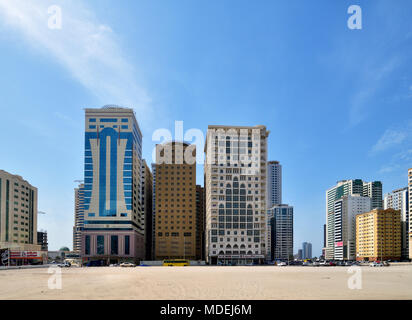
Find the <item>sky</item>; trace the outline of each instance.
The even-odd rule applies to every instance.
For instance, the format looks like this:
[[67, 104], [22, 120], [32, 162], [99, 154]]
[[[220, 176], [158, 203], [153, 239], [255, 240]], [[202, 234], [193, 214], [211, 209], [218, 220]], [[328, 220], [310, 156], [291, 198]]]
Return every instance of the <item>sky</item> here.
[[[49, 251], [65, 246], [72, 248], [72, 229], [74, 221], [74, 181], [83, 179], [84, 108], [113, 104], [134, 108], [143, 136], [143, 157], [151, 163], [155, 129], [165, 128], [174, 133], [175, 121], [183, 121], [184, 131], [195, 127], [206, 133], [207, 125], [266, 125], [270, 133], [268, 145], [269, 160], [279, 160], [283, 167], [283, 202], [294, 206], [294, 252], [298, 251], [304, 241], [312, 242], [314, 255], [319, 256], [323, 243], [323, 225], [325, 221], [325, 191], [339, 180], [359, 178], [367, 181], [381, 180], [385, 193], [407, 185], [407, 169], [412, 167], [412, 3], [408, 0], [390, 1], [271, 0], [254, 2], [242, 0], [209, 1], [133, 0], [0, 0], [0, 169], [22, 176], [39, 189], [38, 209], [47, 213], [39, 216], [38, 229], [48, 230]], [[348, 29], [348, 7], [355, 4], [362, 8], [362, 29]], [[197, 169], [197, 182], [203, 185], [203, 168], [199, 165]], [[54, 20], [56, 9], [60, 8], [61, 20]]]

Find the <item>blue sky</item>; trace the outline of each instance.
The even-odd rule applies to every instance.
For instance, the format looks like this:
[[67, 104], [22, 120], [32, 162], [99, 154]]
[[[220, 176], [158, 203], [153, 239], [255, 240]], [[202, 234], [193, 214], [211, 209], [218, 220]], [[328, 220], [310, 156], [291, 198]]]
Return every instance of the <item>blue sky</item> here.
[[[325, 190], [341, 179], [382, 180], [385, 192], [407, 185], [407, 168], [412, 166], [412, 3], [408, 1], [302, 1], [192, 1], [36, 0], [0, 0], [0, 83], [1, 111], [0, 168], [22, 176], [39, 188], [39, 209], [48, 213], [39, 217], [39, 229], [48, 229], [51, 250], [65, 245], [72, 248], [73, 196], [74, 180], [83, 178], [84, 108], [115, 104], [134, 107], [144, 136], [143, 147], [144, 157], [150, 161], [153, 146], [152, 133], [159, 128], [174, 129], [174, 120], [184, 120], [184, 129], [199, 128], [205, 132], [208, 124], [266, 125], [271, 132], [269, 142], [269, 158], [283, 164], [283, 201], [295, 207], [295, 252], [304, 240], [312, 242], [314, 255], [319, 255], [323, 240], [323, 225], [325, 221]], [[347, 27], [348, 7], [356, 3], [362, 7], [362, 30], [351, 30]], [[62, 11], [62, 29], [49, 30], [47, 7], [58, 4]], [[198, 184], [203, 182], [202, 167], [198, 167]]]

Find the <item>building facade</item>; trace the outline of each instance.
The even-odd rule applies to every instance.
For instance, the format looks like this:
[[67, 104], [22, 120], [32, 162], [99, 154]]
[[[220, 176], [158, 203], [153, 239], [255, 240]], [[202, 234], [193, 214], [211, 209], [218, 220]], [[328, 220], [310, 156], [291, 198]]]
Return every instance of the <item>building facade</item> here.
[[398, 260], [401, 258], [401, 222], [400, 211], [392, 209], [374, 209], [372, 211], [356, 215], [356, 260], [369, 261]]
[[74, 216], [73, 239], [73, 251], [77, 253], [81, 253], [82, 247], [82, 231], [84, 227], [84, 184], [82, 183], [74, 190], [75, 208]]
[[356, 194], [354, 195], [348, 195], [341, 198], [335, 202], [334, 211], [334, 222], [335, 226], [334, 233], [334, 260], [356, 260], [356, 215], [370, 211], [372, 204], [371, 198], [361, 196]]
[[144, 213], [142, 208], [140, 192], [142, 157], [142, 136], [133, 109], [114, 106], [106, 106], [99, 109], [85, 109], [85, 150], [84, 193], [84, 226], [82, 234], [82, 256], [87, 260], [100, 260], [106, 263], [114, 263], [128, 260], [137, 261], [144, 258], [145, 253], [144, 234]]
[[175, 258], [194, 260], [196, 259], [196, 228], [197, 230], [196, 217], [196, 146], [180, 142], [171, 142], [156, 146], [155, 183], [155, 256], [155, 260], [171, 259]]
[[267, 198], [267, 205], [268, 209], [272, 208], [275, 204], [276, 205], [282, 204], [282, 167], [279, 161], [269, 161], [267, 165], [267, 191], [268, 189]]
[[268, 222], [267, 237], [268, 241], [267, 246], [267, 260], [273, 261], [274, 260], [287, 260], [293, 257], [293, 207], [286, 204], [281, 204], [279, 205], [275, 205], [270, 209], [268, 211]]
[[141, 197], [142, 209], [144, 213], [144, 220], [142, 223], [144, 227], [145, 241], [145, 260], [152, 260], [153, 258], [152, 245], [153, 247], [153, 236], [152, 238], [153, 230], [153, 222], [152, 216], [153, 212], [152, 203], [153, 177], [151, 172], [145, 160], [142, 161], [141, 176], [141, 189], [140, 193]]
[[355, 179], [351, 180], [344, 180], [338, 181], [336, 185], [326, 191], [326, 237], [325, 258], [329, 260], [334, 260], [334, 232], [335, 228], [334, 215], [334, 211], [335, 201], [344, 196], [357, 194], [361, 196], [370, 197], [372, 202], [372, 209], [376, 204], [377, 208], [382, 208], [382, 184], [379, 180], [371, 183], [365, 182], [360, 179]]
[[372, 204], [372, 209], [382, 209], [383, 207], [383, 202], [382, 183], [379, 181], [375, 181], [373, 182], [363, 182], [363, 196], [371, 198]]
[[244, 127], [238, 126], [208, 126], [205, 149], [206, 155], [205, 169], [206, 209], [206, 251], [208, 264], [242, 264], [256, 262], [263, 262], [266, 252], [267, 206], [266, 202], [267, 190], [267, 141], [269, 134], [265, 126]]
[[412, 223], [411, 219], [412, 215], [412, 174], [412, 169], [411, 167], [408, 171], [408, 182], [409, 206], [409, 250], [409, 259], [412, 259]]
[[204, 235], [205, 225], [205, 193], [204, 188], [199, 185], [196, 185], [196, 242], [196, 260], [205, 260], [205, 239]]
[[388, 209], [391, 208], [396, 210], [400, 210], [401, 214], [401, 227], [402, 231], [401, 235], [402, 241], [402, 259], [409, 259], [409, 194], [407, 186], [404, 188], [395, 190], [389, 193], [385, 194], [384, 199], [384, 209]]
[[41, 250], [41, 246], [38, 245], [37, 236], [37, 215], [38, 211], [37, 206], [37, 188], [34, 187], [20, 176], [11, 174], [0, 169], [0, 249], [33, 250]]
[[302, 259], [312, 259], [312, 244], [308, 242], [303, 242], [302, 245]]
[[41, 251], [48, 251], [48, 242], [47, 231], [38, 231], [37, 234], [37, 243], [40, 247], [41, 245]]

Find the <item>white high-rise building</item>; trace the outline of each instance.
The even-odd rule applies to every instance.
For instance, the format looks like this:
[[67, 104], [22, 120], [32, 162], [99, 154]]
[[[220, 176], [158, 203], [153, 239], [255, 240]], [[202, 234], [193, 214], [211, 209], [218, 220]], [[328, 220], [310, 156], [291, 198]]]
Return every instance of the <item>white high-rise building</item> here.
[[75, 211], [74, 215], [73, 240], [73, 251], [79, 254], [81, 253], [82, 245], [82, 232], [84, 225], [84, 185], [82, 182], [75, 190]]
[[282, 168], [281, 164], [277, 161], [269, 161], [267, 167], [267, 192], [268, 190], [267, 199], [267, 205], [269, 209], [276, 205], [282, 204]]
[[371, 211], [371, 198], [362, 196], [355, 194], [344, 196], [336, 201], [334, 205], [334, 259], [339, 260], [356, 260], [356, 215]]
[[382, 184], [380, 181], [370, 182], [365, 182], [360, 179], [355, 179], [351, 180], [346, 180], [338, 181], [336, 185], [326, 191], [326, 244], [325, 253], [326, 259], [334, 259], [334, 255], [335, 239], [334, 235], [335, 227], [335, 220], [334, 211], [335, 201], [345, 196], [358, 194], [358, 195], [371, 198], [372, 204], [372, 208], [382, 208]]
[[409, 256], [409, 243], [408, 239], [409, 229], [409, 199], [408, 188], [407, 187], [398, 189], [384, 195], [384, 209], [388, 209], [390, 208], [401, 211], [401, 226], [402, 230], [401, 233], [401, 237], [402, 245], [401, 243], [402, 253], [401, 251], [402, 258], [407, 259]]
[[206, 206], [206, 226], [205, 239], [207, 260], [212, 264], [220, 263], [227, 264], [241, 264], [264, 261], [266, 249], [267, 206], [266, 202], [267, 186], [267, 140], [269, 133], [264, 126], [209, 126], [207, 136], [205, 148], [206, 154], [205, 170]]

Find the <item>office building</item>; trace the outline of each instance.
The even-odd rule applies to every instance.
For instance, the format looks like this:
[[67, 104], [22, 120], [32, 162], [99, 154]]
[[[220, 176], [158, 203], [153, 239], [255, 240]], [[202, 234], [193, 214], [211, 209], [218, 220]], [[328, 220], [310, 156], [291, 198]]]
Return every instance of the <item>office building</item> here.
[[389, 209], [374, 209], [372, 211], [356, 215], [356, 259], [364, 261], [390, 260], [399, 260], [401, 257], [401, 215], [399, 210]]
[[286, 204], [281, 204], [279, 205], [275, 205], [270, 209], [268, 211], [268, 227], [267, 232], [268, 236], [267, 251], [267, 260], [289, 260], [293, 255], [293, 207]]
[[152, 174], [145, 160], [142, 161], [141, 176], [141, 191], [140, 191], [142, 210], [144, 212], [142, 224], [144, 226], [145, 242], [145, 260], [152, 260], [153, 258], [152, 248], [153, 244], [152, 242], [153, 226], [152, 216], [153, 212], [152, 203], [152, 199], [153, 179]]
[[409, 220], [408, 224], [409, 226], [409, 259], [412, 259], [412, 223], [411, 219], [412, 215], [412, 169], [411, 167], [408, 171], [408, 183], [409, 209], [409, 216], [408, 214]]
[[155, 183], [155, 259], [159, 260], [176, 258], [194, 260], [196, 259], [196, 231], [197, 227], [196, 220], [196, 164], [195, 160], [196, 156], [196, 146], [180, 142], [170, 142], [156, 146]]
[[275, 204], [276, 205], [282, 204], [282, 167], [278, 161], [269, 161], [267, 165], [267, 205], [268, 209], [272, 208]]
[[361, 179], [356, 179], [352, 180], [344, 180], [338, 181], [336, 185], [326, 191], [326, 242], [325, 255], [326, 259], [334, 260], [334, 232], [335, 228], [334, 217], [334, 209], [335, 201], [346, 195], [353, 195], [357, 194], [361, 196], [370, 197], [372, 202], [372, 208], [382, 206], [382, 183], [378, 181], [370, 183], [362, 181]]
[[303, 242], [302, 247], [302, 259], [312, 259], [312, 244], [308, 242]]
[[205, 260], [205, 240], [204, 236], [205, 224], [205, 195], [204, 188], [199, 185], [196, 185], [196, 242], [196, 260]]
[[352, 195], [347, 195], [335, 201], [334, 212], [334, 223], [335, 227], [334, 232], [334, 260], [356, 260], [356, 215], [359, 214], [370, 211], [372, 205], [371, 198], [361, 196], [357, 194]]
[[37, 236], [37, 188], [34, 187], [20, 176], [11, 174], [0, 169], [0, 249], [12, 249], [24, 251], [27, 250], [40, 251], [42, 247], [38, 245]]
[[303, 258], [303, 253], [302, 249], [298, 249], [297, 258], [298, 260], [302, 260]]
[[220, 263], [225, 264], [243, 264], [255, 262], [263, 262], [266, 252], [267, 206], [266, 202], [267, 188], [266, 182], [267, 174], [267, 141], [269, 134], [265, 126], [219, 126], [209, 125], [208, 129], [205, 148], [206, 153], [205, 172], [206, 206], [206, 249], [207, 259], [210, 264]]
[[395, 190], [389, 193], [385, 194], [384, 199], [384, 209], [388, 209], [391, 208], [396, 210], [400, 210], [401, 214], [401, 227], [402, 231], [401, 235], [402, 249], [402, 259], [409, 259], [409, 239], [408, 241], [409, 235], [409, 195], [408, 188], [406, 187], [404, 188]]
[[85, 155], [84, 188], [84, 227], [82, 233], [82, 255], [85, 260], [100, 260], [106, 263], [115, 263], [128, 260], [137, 262], [145, 257], [144, 224], [144, 215], [139, 194], [141, 190], [142, 144], [142, 135], [133, 110], [115, 106], [106, 106], [99, 109], [85, 109]]
[[82, 183], [74, 190], [75, 208], [74, 216], [73, 239], [73, 251], [77, 253], [81, 253], [82, 247], [82, 231], [84, 227], [84, 184]]

